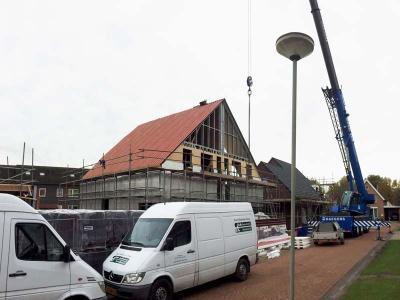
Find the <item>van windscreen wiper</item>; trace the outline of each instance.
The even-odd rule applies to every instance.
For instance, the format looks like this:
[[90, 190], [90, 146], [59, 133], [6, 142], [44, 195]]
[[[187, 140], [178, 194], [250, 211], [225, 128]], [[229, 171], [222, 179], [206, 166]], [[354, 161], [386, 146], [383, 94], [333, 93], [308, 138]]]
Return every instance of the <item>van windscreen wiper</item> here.
[[122, 243], [122, 245], [132, 246], [147, 247], [142, 243], [138, 242], [128, 241], [123, 240]]

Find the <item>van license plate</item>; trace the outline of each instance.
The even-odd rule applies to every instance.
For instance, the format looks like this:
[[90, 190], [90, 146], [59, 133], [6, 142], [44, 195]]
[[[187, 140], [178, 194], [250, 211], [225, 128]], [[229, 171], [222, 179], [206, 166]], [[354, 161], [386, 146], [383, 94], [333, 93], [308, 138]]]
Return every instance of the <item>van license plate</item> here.
[[118, 294], [117, 290], [114, 288], [110, 287], [106, 285], [105, 290], [106, 293], [111, 295], [113, 296], [117, 296]]

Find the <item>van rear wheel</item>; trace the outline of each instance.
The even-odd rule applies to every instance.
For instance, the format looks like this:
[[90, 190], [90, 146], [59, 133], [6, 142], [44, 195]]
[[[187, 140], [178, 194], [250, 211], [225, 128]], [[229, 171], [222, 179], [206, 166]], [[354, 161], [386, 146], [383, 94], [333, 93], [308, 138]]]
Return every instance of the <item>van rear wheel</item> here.
[[244, 281], [248, 278], [248, 274], [250, 270], [250, 268], [249, 264], [247, 260], [243, 258], [241, 258], [238, 262], [236, 269], [235, 276], [235, 278], [239, 281]]
[[149, 300], [171, 300], [172, 298], [173, 291], [172, 290], [172, 286], [170, 282], [166, 279], [162, 278], [155, 281], [152, 286], [149, 297]]

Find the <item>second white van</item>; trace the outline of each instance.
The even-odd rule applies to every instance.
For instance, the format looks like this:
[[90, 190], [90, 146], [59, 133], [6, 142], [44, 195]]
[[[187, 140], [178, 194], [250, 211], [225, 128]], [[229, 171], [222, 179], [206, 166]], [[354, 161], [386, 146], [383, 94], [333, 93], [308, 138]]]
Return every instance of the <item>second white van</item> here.
[[232, 274], [239, 280], [246, 280], [251, 266], [256, 263], [257, 237], [253, 210], [250, 203], [237, 203], [175, 202], [173, 203], [162, 203], [154, 205], [141, 215], [133, 229], [126, 235], [121, 244], [106, 260], [103, 265], [103, 275], [106, 286], [106, 293], [121, 298], [127, 298], [160, 299], [167, 300], [172, 298], [173, 293], [202, 284]]

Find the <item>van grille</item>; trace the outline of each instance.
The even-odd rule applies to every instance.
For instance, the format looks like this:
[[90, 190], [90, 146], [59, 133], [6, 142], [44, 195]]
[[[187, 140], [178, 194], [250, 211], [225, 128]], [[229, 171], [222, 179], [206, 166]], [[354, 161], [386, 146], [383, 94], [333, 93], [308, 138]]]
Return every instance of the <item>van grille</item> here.
[[104, 278], [107, 280], [117, 283], [121, 283], [123, 278], [123, 275], [119, 275], [111, 272], [104, 271]]

